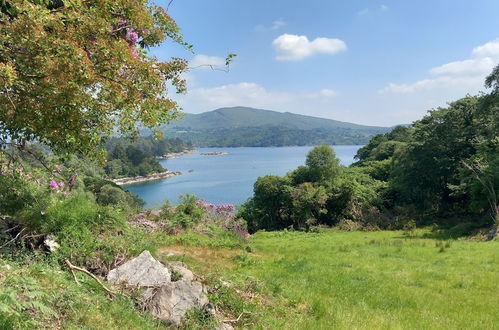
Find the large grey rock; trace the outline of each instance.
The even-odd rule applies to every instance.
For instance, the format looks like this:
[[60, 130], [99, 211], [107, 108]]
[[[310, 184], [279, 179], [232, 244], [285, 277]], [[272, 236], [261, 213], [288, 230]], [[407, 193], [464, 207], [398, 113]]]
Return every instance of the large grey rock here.
[[191, 308], [204, 308], [209, 302], [206, 296], [204, 287], [201, 283], [187, 280], [179, 280], [179, 281], [167, 283], [157, 288], [151, 288], [146, 291], [142, 297], [146, 307], [154, 317], [171, 322], [176, 325], [179, 325], [182, 318]]
[[136, 285], [140, 287], [146, 288], [142, 296], [142, 301], [147, 310], [155, 317], [177, 325], [179, 325], [182, 318], [189, 309], [196, 308], [202, 308], [208, 305], [209, 302], [206, 296], [203, 284], [194, 281], [194, 274], [184, 266], [186, 265], [181, 262], [170, 262], [167, 266], [183, 275], [179, 281], [171, 282], [171, 273], [162, 263], [153, 258], [149, 251], [144, 251], [137, 257], [110, 271], [106, 279], [112, 283], [120, 283], [125, 282], [131, 285]]
[[149, 251], [143, 251], [140, 255], [133, 259], [112, 270], [108, 273], [107, 280], [111, 283], [120, 283], [125, 282], [131, 285], [136, 285], [144, 287], [153, 286], [158, 286], [170, 282], [171, 278], [169, 270], [160, 262], [153, 258]]

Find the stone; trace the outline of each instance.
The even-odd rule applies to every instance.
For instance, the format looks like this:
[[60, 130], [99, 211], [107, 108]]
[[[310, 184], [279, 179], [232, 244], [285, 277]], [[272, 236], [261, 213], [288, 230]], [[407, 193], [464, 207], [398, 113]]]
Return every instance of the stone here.
[[171, 276], [169, 270], [160, 262], [152, 257], [149, 251], [143, 251], [140, 255], [133, 259], [110, 271], [107, 276], [107, 280], [111, 283], [120, 283], [125, 282], [131, 285], [136, 285], [144, 287], [151, 286], [157, 286], [171, 282]]
[[[166, 268], [161, 262], [152, 257], [148, 251], [144, 251], [140, 255], [133, 259], [110, 271], [106, 279], [112, 283], [120, 283], [125, 282], [129, 284], [145, 288], [141, 299], [146, 309], [155, 317], [176, 325], [179, 325], [183, 316], [192, 308], [207, 308], [209, 304], [204, 284], [194, 281], [195, 277], [193, 273], [187, 269], [183, 262], [169, 262]], [[168, 268], [177, 272], [183, 276], [177, 281], [171, 282], [171, 274]]]
[[226, 323], [221, 323], [217, 326], [216, 330], [233, 330], [234, 328], [230, 325]]
[[52, 234], [50, 234], [46, 236], [43, 243], [45, 243], [44, 244], [50, 252], [55, 252], [60, 246], [55, 239], [57, 238]]
[[182, 262], [178, 261], [168, 262], [168, 266], [170, 270], [173, 274], [174, 271], [181, 275], [181, 279], [186, 280], [192, 281], [195, 280], [195, 276], [192, 271], [191, 271], [185, 267], [187, 266]]
[[179, 325], [183, 316], [192, 308], [204, 308], [209, 302], [205, 294], [205, 288], [201, 283], [187, 280], [179, 280], [179, 281], [167, 283], [157, 288], [150, 288], [146, 290], [143, 297], [143, 301], [146, 307], [154, 317], [167, 321], [176, 325]]
[[494, 228], [488, 232], [487, 236], [487, 240], [489, 241], [494, 240], [498, 235], [499, 237], [499, 228]]

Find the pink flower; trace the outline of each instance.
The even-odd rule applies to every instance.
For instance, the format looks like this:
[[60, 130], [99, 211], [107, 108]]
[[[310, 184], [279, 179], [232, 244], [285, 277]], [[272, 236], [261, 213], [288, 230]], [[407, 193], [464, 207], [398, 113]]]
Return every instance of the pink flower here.
[[55, 168], [57, 173], [61, 173], [62, 169], [63, 168], [59, 165], [56, 165]]
[[58, 186], [62, 188], [63, 187], [65, 186], [65, 183], [61, 181], [61, 182], [58, 183]]
[[51, 180], [49, 183], [50, 188], [52, 188], [56, 190], [59, 190], [59, 186], [57, 182], [55, 180]]
[[138, 40], [139, 36], [134, 30], [133, 28], [127, 28], [127, 39], [129, 39], [132, 44], [136, 44]]

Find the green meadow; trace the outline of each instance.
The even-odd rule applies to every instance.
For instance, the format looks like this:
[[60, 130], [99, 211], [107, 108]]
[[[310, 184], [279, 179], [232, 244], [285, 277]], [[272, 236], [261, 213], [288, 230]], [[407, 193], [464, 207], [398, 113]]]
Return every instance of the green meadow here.
[[[242, 317], [235, 325], [239, 327], [311, 329], [489, 329], [499, 328], [499, 315], [498, 311], [499, 293], [497, 286], [499, 279], [499, 241], [481, 242], [469, 240], [443, 240], [432, 236], [431, 232], [421, 231], [408, 235], [398, 231], [360, 232], [344, 232], [327, 231], [320, 233], [284, 232], [263, 232], [255, 234], [245, 252], [220, 249], [204, 249], [184, 247], [182, 258], [197, 269], [235, 285], [249, 303], [234, 307]], [[227, 304], [238, 305], [233, 301]]]

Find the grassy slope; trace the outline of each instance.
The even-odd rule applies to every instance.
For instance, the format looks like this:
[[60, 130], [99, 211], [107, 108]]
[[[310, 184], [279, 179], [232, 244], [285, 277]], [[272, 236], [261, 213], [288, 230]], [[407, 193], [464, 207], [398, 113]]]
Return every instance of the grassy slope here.
[[497, 328], [499, 321], [497, 310], [499, 271], [498, 242], [478, 242], [462, 240], [444, 241], [423, 237], [406, 237], [400, 232], [386, 232], [327, 232], [319, 234], [295, 233], [260, 233], [254, 236], [251, 245], [255, 253], [234, 255], [220, 252], [207, 254], [190, 260], [199, 271], [215, 273], [236, 283], [255, 281], [261, 285], [260, 292], [269, 297], [269, 301], [261, 306], [259, 324], [267, 328], [296, 328], [303, 329], [336, 328], [392, 328], [396, 329], [417, 328], [461, 328], [488, 329]]
[[[151, 237], [149, 249], [161, 260], [183, 260], [197, 273], [204, 276], [212, 300], [225, 318], [240, 321], [231, 323], [237, 327], [315, 329], [344, 328], [352, 329], [391, 328], [397, 329], [416, 328], [447, 328], [494, 329], [499, 323], [499, 316], [497, 312], [499, 269], [498, 242], [477, 242], [466, 240], [443, 241], [422, 236], [406, 237], [400, 232], [339, 232], [327, 231], [319, 234], [292, 232], [258, 233], [251, 238], [248, 249], [227, 236], [213, 237], [195, 234]], [[89, 277], [78, 274], [82, 285], [76, 285], [69, 271], [49, 261], [43, 262], [36, 259], [15, 262], [0, 259], [0, 328], [38, 328], [43, 327], [73, 329], [152, 329], [165, 327], [139, 310], [130, 300], [121, 298], [107, 299], [99, 286]], [[196, 317], [184, 326], [187, 328], [207, 328], [210, 323]], [[223, 286], [224, 281], [231, 283], [228, 289]]]

